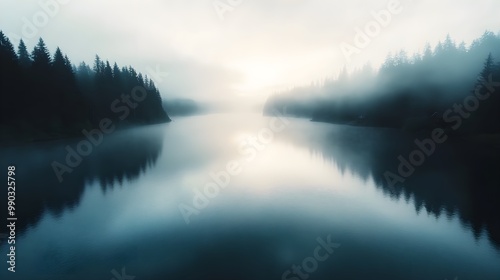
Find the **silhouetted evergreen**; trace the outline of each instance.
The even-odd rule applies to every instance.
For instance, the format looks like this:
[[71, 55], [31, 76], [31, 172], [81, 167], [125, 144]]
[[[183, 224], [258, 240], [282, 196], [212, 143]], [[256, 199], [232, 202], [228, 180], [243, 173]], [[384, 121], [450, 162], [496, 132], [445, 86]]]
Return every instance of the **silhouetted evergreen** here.
[[[474, 41], [468, 49], [464, 43], [456, 44], [449, 36], [433, 49], [428, 45], [421, 54], [415, 54], [410, 59], [405, 51], [389, 55], [379, 70], [375, 72], [368, 66], [349, 75], [344, 69], [335, 80], [326, 80], [323, 84], [300, 87], [271, 96], [264, 107], [265, 114], [273, 114], [273, 111], [286, 109], [286, 114], [310, 118], [317, 121], [321, 121], [359, 125], [393, 127], [411, 131], [427, 130], [437, 126], [448, 128], [452, 124], [446, 122], [444, 116], [447, 110], [452, 109], [454, 104], [462, 104], [479, 89], [484, 94], [492, 89], [483, 83], [489, 84], [491, 74], [494, 82], [500, 82], [500, 67], [495, 62], [495, 58], [500, 58], [500, 36], [486, 31], [483, 36]], [[470, 117], [464, 118], [463, 123], [455, 133], [483, 133], [500, 132], [500, 100], [498, 94], [492, 93], [489, 98], [480, 101], [479, 107]]]
[[92, 69], [83, 62], [76, 68], [58, 47], [52, 57], [43, 39], [39, 40], [30, 54], [25, 44], [21, 39], [16, 52], [10, 40], [0, 31], [0, 109], [0, 139], [9, 141], [22, 140], [50, 139], [60, 137], [81, 135], [82, 129], [98, 128], [102, 119], [109, 118], [117, 125], [147, 124], [171, 121], [162, 107], [161, 96], [153, 81], [139, 74], [131, 67], [119, 68], [115, 62], [113, 68], [108, 61], [104, 62], [97, 55]]
[[31, 67], [32, 63], [31, 57], [23, 40], [21, 38], [18, 48], [19, 66], [24, 69], [27, 69]]

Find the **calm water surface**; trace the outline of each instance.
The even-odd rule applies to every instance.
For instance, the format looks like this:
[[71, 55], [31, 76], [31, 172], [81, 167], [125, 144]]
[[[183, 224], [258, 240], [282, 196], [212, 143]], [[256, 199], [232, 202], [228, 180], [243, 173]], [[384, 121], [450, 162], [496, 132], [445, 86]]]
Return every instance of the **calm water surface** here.
[[[283, 125], [282, 121], [255, 115], [222, 114], [178, 119], [172, 123], [120, 131], [108, 137], [59, 183], [51, 167], [53, 161], [65, 162], [65, 146], [76, 147], [77, 141], [71, 140], [0, 149], [2, 167], [17, 165], [17, 229], [16, 274], [7, 271], [7, 244], [1, 244], [2, 267], [0, 279], [133, 279], [139, 280], [172, 279], [454, 279], [500, 279], [500, 244], [498, 163], [492, 164], [482, 156], [469, 153], [457, 153], [453, 143], [444, 145], [402, 185], [389, 188], [383, 178], [384, 171], [397, 169], [399, 154], [407, 155], [414, 147], [410, 138], [388, 129], [348, 127], [290, 119]], [[229, 185], [205, 200], [194, 195], [215, 179], [210, 174], [225, 171], [229, 162], [240, 174], [229, 177]], [[333, 253], [321, 248], [321, 256], [329, 256], [325, 261], [313, 261], [319, 239], [336, 243]], [[178, 206], [193, 206], [193, 199], [206, 206], [189, 216], [189, 225]], [[258, 135], [267, 128], [284, 128], [272, 136], [263, 134], [265, 142], [246, 140]], [[294, 275], [292, 265], [303, 266], [305, 259], [307, 270]], [[0, 198], [5, 201], [6, 191], [2, 191]]]

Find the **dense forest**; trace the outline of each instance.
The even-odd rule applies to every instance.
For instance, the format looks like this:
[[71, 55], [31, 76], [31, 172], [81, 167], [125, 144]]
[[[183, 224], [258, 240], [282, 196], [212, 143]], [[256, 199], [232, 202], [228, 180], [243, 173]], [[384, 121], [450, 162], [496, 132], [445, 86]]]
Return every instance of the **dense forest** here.
[[328, 79], [321, 83], [296, 88], [275, 94], [269, 98], [265, 106], [264, 113], [271, 115], [273, 111], [286, 109], [287, 114], [300, 117], [306, 117], [316, 121], [369, 126], [393, 127], [411, 131], [419, 131], [431, 129], [437, 126], [448, 128], [452, 127], [455, 133], [461, 134], [482, 133], [500, 133], [500, 93], [496, 92], [500, 81], [500, 64], [494, 61], [500, 58], [500, 34], [485, 32], [483, 36], [467, 47], [464, 43], [456, 44], [449, 36], [433, 48], [428, 44], [423, 52], [410, 56], [404, 51], [389, 55], [383, 65], [376, 72], [369, 66], [349, 74], [344, 70], [334, 79]]
[[80, 136], [83, 129], [97, 128], [103, 119], [108, 119], [119, 126], [157, 123], [171, 121], [162, 106], [162, 101], [159, 91], [151, 79], [137, 72], [131, 67], [118, 67], [117, 63], [112, 64], [96, 56], [93, 68], [83, 62], [78, 66], [73, 65], [70, 60], [58, 47], [52, 56], [42, 38], [30, 53], [22, 39], [16, 51], [14, 46], [0, 30], [0, 141], [30, 141], [75, 136]]

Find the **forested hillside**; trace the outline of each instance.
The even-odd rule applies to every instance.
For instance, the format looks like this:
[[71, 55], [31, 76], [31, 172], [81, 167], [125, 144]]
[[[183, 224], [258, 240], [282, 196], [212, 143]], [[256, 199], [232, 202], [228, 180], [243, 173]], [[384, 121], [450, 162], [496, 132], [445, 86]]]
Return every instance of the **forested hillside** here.
[[269, 98], [264, 109], [266, 115], [286, 107], [286, 114], [309, 118], [319, 121], [371, 126], [395, 127], [411, 130], [419, 130], [438, 125], [456, 127], [461, 117], [459, 133], [483, 133], [500, 132], [500, 93], [496, 92], [500, 81], [500, 36], [487, 31], [482, 37], [476, 40], [468, 47], [463, 43], [457, 45], [449, 36], [433, 48], [428, 45], [422, 53], [415, 54], [411, 57], [404, 51], [389, 55], [384, 64], [376, 72], [369, 66], [348, 75], [345, 70], [335, 79], [327, 80], [320, 84], [295, 88], [289, 91], [278, 93]]
[[118, 126], [155, 123], [171, 121], [162, 107], [162, 101], [159, 91], [152, 80], [135, 71], [132, 67], [119, 67], [116, 63], [111, 66], [110, 62], [101, 60], [97, 55], [92, 68], [83, 62], [77, 68], [58, 47], [52, 56], [42, 38], [30, 53], [22, 39], [16, 50], [14, 46], [4, 34], [0, 31], [0, 141], [31, 141], [81, 135], [81, 130], [98, 127], [101, 121], [106, 118]]

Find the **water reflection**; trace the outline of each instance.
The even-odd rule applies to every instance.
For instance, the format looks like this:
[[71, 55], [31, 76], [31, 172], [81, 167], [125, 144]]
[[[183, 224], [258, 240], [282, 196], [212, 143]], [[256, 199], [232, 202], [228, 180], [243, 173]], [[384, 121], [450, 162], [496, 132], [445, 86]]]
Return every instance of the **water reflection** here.
[[417, 167], [415, 173], [402, 183], [391, 188], [383, 174], [387, 171], [397, 173], [399, 155], [407, 157], [416, 147], [413, 141], [417, 138], [421, 140], [430, 135], [408, 135], [392, 129], [368, 128], [322, 124], [313, 124], [299, 121], [280, 138], [299, 146], [308, 148], [311, 153], [320, 155], [332, 164], [337, 166], [341, 172], [351, 172], [366, 182], [373, 179], [379, 189], [392, 199], [403, 200], [414, 205], [418, 214], [423, 209], [437, 218], [458, 216], [464, 226], [472, 231], [477, 240], [484, 233], [499, 251], [500, 249], [500, 221], [497, 217], [500, 213], [500, 176], [498, 169], [499, 153], [490, 147], [476, 147], [472, 149], [462, 142], [451, 140], [437, 147], [436, 152], [425, 161], [424, 165]]
[[[27, 172], [17, 175], [24, 180], [22, 217], [30, 217], [32, 227], [19, 237], [18, 254], [19, 271], [14, 278], [5, 271], [0, 271], [0, 277], [8, 276], [13, 279], [111, 279], [113, 270], [120, 272], [122, 268], [138, 279], [282, 279], [283, 273], [310, 256], [318, 245], [316, 240], [331, 235], [334, 242], [342, 244], [328, 260], [321, 263], [310, 279], [452, 279], [457, 275], [462, 279], [499, 279], [498, 256], [485, 237], [475, 241], [469, 230], [464, 230], [455, 216], [460, 216], [463, 221], [473, 221], [465, 216], [480, 198], [467, 187], [473, 169], [461, 162], [451, 147], [442, 147], [434, 160], [426, 163], [406, 185], [393, 190], [384, 185], [381, 174], [396, 164], [397, 155], [410, 147], [410, 141], [396, 131], [343, 127], [294, 120], [251, 160], [239, 151], [240, 135], [255, 135], [269, 124], [269, 119], [254, 116], [215, 115], [180, 119], [167, 126], [152, 126], [120, 132], [68, 177], [60, 188], [50, 167], [38, 168], [64, 156], [64, 143], [33, 147], [31, 151], [21, 149], [8, 151], [2, 165], [14, 161]], [[200, 190], [211, 178], [210, 173], [223, 170], [229, 160], [239, 160], [244, 172], [231, 178], [231, 183], [186, 225], [178, 207], [180, 203], [191, 203], [196, 189]], [[413, 204], [421, 213], [425, 209], [451, 209], [434, 214], [441, 220], [425, 215], [416, 215]], [[454, 217], [449, 221], [443, 218], [443, 212]], [[480, 220], [483, 227], [490, 225], [489, 233], [493, 224]], [[473, 212], [484, 220], [487, 216], [480, 212]], [[495, 181], [484, 180], [492, 185]]]
[[[92, 153], [83, 159], [80, 165], [72, 169], [72, 173], [65, 173], [60, 183], [51, 165], [55, 160], [64, 164], [67, 153], [66, 146], [74, 148], [81, 139], [34, 144], [14, 147], [5, 147], [0, 150], [0, 165], [5, 171], [8, 166], [13, 165], [17, 167], [16, 174], [16, 213], [19, 218], [17, 225], [18, 237], [30, 226], [35, 226], [42, 216], [47, 212], [59, 217], [65, 210], [77, 207], [87, 184], [94, 181], [98, 182], [104, 192], [111, 188], [122, 185], [124, 182], [134, 180], [155, 164], [162, 150], [164, 129], [160, 126], [149, 126], [151, 127], [118, 132], [106, 137], [100, 145], [94, 147]], [[4, 197], [7, 193], [2, 192], [0, 197]], [[2, 210], [2, 218], [7, 214]]]

